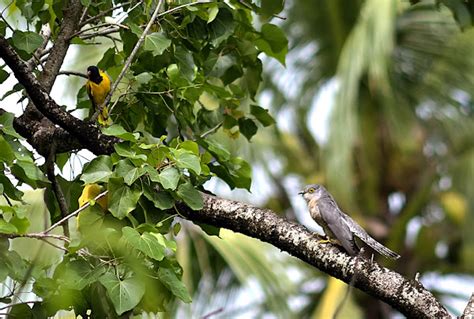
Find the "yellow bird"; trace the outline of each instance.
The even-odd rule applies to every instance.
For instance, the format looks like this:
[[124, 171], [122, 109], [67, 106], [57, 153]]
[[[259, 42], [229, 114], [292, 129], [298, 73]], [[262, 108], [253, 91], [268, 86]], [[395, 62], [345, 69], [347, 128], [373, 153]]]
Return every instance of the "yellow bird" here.
[[[107, 74], [95, 66], [89, 66], [87, 69], [88, 82], [87, 80], [86, 86], [87, 92], [95, 110], [103, 104], [111, 88], [111, 83], [110, 79]], [[113, 124], [108, 114], [108, 110], [106, 106], [104, 106], [101, 113], [99, 114], [98, 119], [99, 124], [107, 126]]]
[[[80, 207], [81, 207], [88, 203], [96, 197], [103, 191], [102, 187], [97, 184], [86, 184], [83, 189], [82, 193], [78, 200], [79, 206]], [[108, 196], [106, 195], [97, 200], [97, 202], [105, 212], [108, 208]]]

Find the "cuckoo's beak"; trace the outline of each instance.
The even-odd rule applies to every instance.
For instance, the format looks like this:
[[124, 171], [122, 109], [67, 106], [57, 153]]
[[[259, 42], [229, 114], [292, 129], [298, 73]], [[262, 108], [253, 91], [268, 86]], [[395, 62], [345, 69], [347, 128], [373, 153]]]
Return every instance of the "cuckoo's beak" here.
[[302, 195], [304, 195], [305, 192], [303, 191], [301, 191], [297, 194]]

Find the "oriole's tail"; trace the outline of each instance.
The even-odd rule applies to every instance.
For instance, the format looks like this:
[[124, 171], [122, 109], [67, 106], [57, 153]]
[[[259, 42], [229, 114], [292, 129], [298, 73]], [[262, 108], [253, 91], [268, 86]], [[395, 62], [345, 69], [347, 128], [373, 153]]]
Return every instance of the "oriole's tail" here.
[[102, 110], [98, 117], [98, 121], [100, 125], [105, 126], [110, 126], [112, 123], [112, 121], [109, 116], [108, 111], [108, 109], [105, 105], [102, 109]]

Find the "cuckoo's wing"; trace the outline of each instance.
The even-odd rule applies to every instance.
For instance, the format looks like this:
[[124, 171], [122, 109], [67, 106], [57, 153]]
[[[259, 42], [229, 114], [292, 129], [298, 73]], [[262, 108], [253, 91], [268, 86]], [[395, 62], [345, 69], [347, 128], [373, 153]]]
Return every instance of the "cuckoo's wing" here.
[[373, 238], [359, 225], [349, 216], [343, 213], [342, 212], [343, 219], [345, 223], [352, 233], [380, 254], [386, 257], [394, 259], [397, 259], [401, 256], [396, 253], [381, 244]]
[[350, 229], [343, 219], [342, 213], [336, 203], [332, 199], [326, 198], [323, 200], [319, 200], [318, 203], [319, 208], [322, 218], [336, 238], [341, 244], [346, 251], [351, 255], [357, 255], [359, 249], [356, 244], [354, 237]]

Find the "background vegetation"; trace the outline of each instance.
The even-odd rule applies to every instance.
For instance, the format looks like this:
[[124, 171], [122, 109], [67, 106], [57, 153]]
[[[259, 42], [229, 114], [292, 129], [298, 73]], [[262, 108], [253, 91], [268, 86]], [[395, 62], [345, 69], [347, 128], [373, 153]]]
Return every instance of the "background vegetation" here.
[[[71, 151], [56, 155], [56, 177], [67, 198], [69, 213], [78, 208], [77, 200], [85, 183], [96, 183], [109, 192], [109, 215], [95, 204], [70, 220], [69, 229], [57, 227], [49, 234], [62, 237], [16, 238], [25, 234], [39, 234], [62, 217], [46, 174], [46, 163], [14, 130], [12, 113], [1, 113], [0, 190], [4, 193], [0, 230], [4, 235], [1, 241], [0, 277], [2, 310], [14, 317], [65, 315], [61, 310], [73, 310], [75, 314], [93, 313], [96, 317], [160, 312], [161, 317], [262, 317], [270, 314], [282, 318], [329, 318], [343, 298], [347, 286], [264, 243], [221, 229], [197, 227], [179, 217], [173, 202], [183, 200], [195, 210], [202, 205], [196, 190], [202, 185], [225, 198], [244, 199], [317, 229], [309, 220], [298, 192], [305, 183], [324, 183], [343, 208], [374, 236], [403, 257], [395, 263], [379, 260], [409, 278], [419, 273], [422, 282], [458, 315], [474, 288], [474, 5], [471, 1], [321, 0], [283, 2], [262, 0], [253, 4], [239, 1], [186, 4], [186, 1], [167, 2], [112, 99], [114, 125], [104, 133], [122, 138], [114, 154], [95, 157], [92, 153]], [[85, 20], [118, 5], [121, 7], [84, 25], [72, 44], [61, 70], [83, 72], [88, 65], [97, 64], [116, 79], [159, 1], [80, 1], [89, 8]], [[0, 30], [25, 60], [33, 61], [33, 71], [40, 75], [44, 68], [31, 55], [45, 51], [56, 41], [66, 1], [3, 2]], [[84, 79], [64, 74], [58, 77], [51, 96], [75, 116], [85, 117], [90, 104], [83, 88]], [[393, 310], [361, 292], [352, 292], [338, 316], [352, 318], [394, 317]], [[4, 94], [1, 107], [20, 117], [29, 99], [17, 103], [22, 89], [5, 66], [0, 72]], [[46, 50], [38, 51], [44, 40], [38, 33], [48, 25], [53, 32]], [[31, 310], [26, 301], [35, 301]]]

